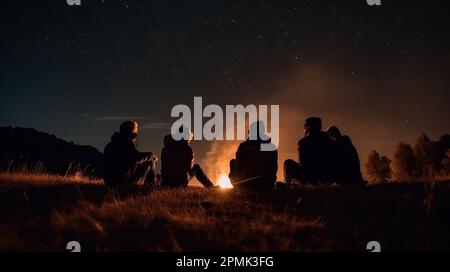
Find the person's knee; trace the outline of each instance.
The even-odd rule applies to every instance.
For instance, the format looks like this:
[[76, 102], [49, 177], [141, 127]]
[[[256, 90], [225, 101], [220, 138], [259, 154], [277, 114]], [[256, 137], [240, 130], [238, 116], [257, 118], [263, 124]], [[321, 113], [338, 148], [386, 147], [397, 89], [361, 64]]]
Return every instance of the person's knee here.
[[152, 169], [152, 163], [151, 161], [148, 161], [141, 163], [137, 165], [136, 169], [141, 169], [143, 171], [148, 169]]
[[285, 170], [294, 168], [297, 164], [297, 162], [295, 162], [295, 161], [291, 159], [288, 159], [284, 161], [283, 168]]
[[230, 159], [229, 165], [230, 169], [234, 169], [236, 164], [236, 159], [232, 159], [231, 161]]
[[231, 175], [234, 175], [236, 171], [236, 161], [237, 160], [233, 159], [231, 161], [230, 159], [229, 166], [229, 170]]
[[150, 162], [149, 160], [149, 165], [151, 170], [155, 170], [156, 168], [156, 162], [152, 160]]
[[302, 176], [300, 166], [297, 162], [291, 159], [289, 159], [285, 161], [283, 165], [283, 170], [285, 181], [289, 183], [292, 182], [293, 182], [296, 180], [300, 180]]

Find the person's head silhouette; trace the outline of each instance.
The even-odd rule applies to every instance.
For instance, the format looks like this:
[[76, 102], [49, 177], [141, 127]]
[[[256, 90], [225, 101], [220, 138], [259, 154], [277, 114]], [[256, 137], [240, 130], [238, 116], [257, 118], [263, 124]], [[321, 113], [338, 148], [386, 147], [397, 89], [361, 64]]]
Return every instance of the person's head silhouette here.
[[308, 135], [315, 134], [319, 133], [322, 129], [322, 122], [321, 118], [317, 117], [310, 117], [305, 120], [304, 128], [304, 132], [306, 136]]
[[326, 131], [331, 140], [336, 141], [339, 137], [343, 136], [342, 135], [338, 127], [334, 126], [332, 126], [328, 128], [327, 131]]
[[132, 141], [137, 148], [138, 144], [138, 138], [137, 140], [138, 134], [138, 123], [134, 121], [124, 121], [120, 126], [120, 131], [119, 129], [120, 135], [121, 135], [125, 138], [126, 138]]
[[137, 138], [138, 134], [138, 123], [134, 121], [124, 121], [120, 126], [120, 133], [125, 136], [130, 138], [133, 139]]
[[263, 121], [257, 121], [250, 124], [249, 129], [249, 139], [252, 140], [260, 140], [265, 141], [270, 139], [271, 138], [267, 135], [265, 133], [266, 130], [265, 125]]
[[173, 139], [177, 141], [187, 141], [189, 144], [193, 138], [193, 134], [190, 129], [190, 128], [184, 126], [180, 126], [176, 134], [172, 136]]

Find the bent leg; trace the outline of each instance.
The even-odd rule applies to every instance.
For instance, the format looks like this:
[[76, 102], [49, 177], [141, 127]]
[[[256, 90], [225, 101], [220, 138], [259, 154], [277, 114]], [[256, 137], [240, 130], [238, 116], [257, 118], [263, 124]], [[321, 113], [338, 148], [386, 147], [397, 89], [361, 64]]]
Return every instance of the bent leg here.
[[192, 173], [203, 186], [207, 188], [213, 187], [214, 185], [207, 176], [202, 169], [199, 164], [194, 164], [194, 165], [192, 169]]
[[132, 174], [129, 180], [130, 185], [131, 184], [142, 185], [146, 185], [151, 186], [155, 184], [156, 175], [155, 168], [155, 162], [153, 161], [149, 161], [140, 164], [135, 167], [135, 171]]
[[293, 160], [289, 159], [284, 162], [283, 168], [284, 178], [286, 183], [299, 183], [302, 179], [302, 173], [301, 166], [296, 162]]
[[153, 161], [151, 161], [150, 160], [149, 165], [148, 171], [145, 177], [144, 184], [144, 185], [154, 189], [158, 188], [160, 184], [159, 183], [157, 178], [156, 169], [156, 163]]

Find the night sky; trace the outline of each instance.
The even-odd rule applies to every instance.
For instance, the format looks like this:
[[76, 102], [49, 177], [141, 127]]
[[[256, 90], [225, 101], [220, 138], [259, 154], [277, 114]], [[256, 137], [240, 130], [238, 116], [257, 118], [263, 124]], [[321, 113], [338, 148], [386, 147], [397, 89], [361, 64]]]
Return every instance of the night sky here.
[[[140, 149], [160, 154], [162, 146], [162, 137], [169, 132], [171, 108], [177, 104], [193, 105], [193, 96], [203, 96], [203, 104], [279, 104], [281, 121], [280, 164], [287, 157], [295, 158], [296, 142], [302, 135], [303, 120], [310, 115], [322, 116], [325, 126], [338, 125], [344, 133], [351, 136], [363, 159], [372, 148], [390, 156], [397, 141], [412, 142], [419, 133], [425, 132], [434, 139], [450, 130], [450, 76], [450, 19], [447, 1], [382, 1], [382, 7], [368, 6], [365, 0], [239, 1], [194, 1], [188, 0], [166, 1], [119, 1], [81, 0], [81, 6], [68, 6], [65, 0], [41, 1], [7, 1], [1, 3], [0, 28], [0, 126], [32, 127], [76, 143], [93, 145], [102, 151], [110, 136], [125, 119], [134, 119], [141, 124]], [[211, 142], [194, 142], [198, 159], [203, 160]]]

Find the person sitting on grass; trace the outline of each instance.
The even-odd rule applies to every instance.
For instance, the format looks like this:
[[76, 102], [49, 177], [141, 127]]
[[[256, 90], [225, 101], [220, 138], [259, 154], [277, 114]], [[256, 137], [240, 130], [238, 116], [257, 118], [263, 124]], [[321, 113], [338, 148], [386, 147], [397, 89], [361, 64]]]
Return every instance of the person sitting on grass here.
[[239, 145], [236, 154], [236, 158], [230, 161], [230, 169], [229, 178], [234, 187], [254, 190], [257, 189], [267, 189], [269, 190], [274, 188], [277, 176], [278, 162], [278, 152], [275, 147], [270, 151], [261, 151], [261, 143], [272, 144], [269, 136], [265, 134], [265, 126], [262, 121], [258, 121], [251, 124], [249, 130], [249, 138]]
[[284, 162], [284, 175], [286, 183], [295, 183], [324, 184], [333, 184], [335, 177], [335, 159], [333, 143], [326, 133], [322, 131], [322, 120], [317, 117], [310, 117], [305, 120], [304, 127], [304, 137], [298, 141], [298, 162], [290, 159]]
[[137, 148], [138, 144], [137, 138], [138, 136], [138, 124], [133, 121], [127, 121], [121, 124], [119, 132], [116, 132], [112, 135], [111, 140], [105, 147], [103, 156], [104, 162], [103, 178], [106, 185], [115, 189], [133, 187], [137, 185], [144, 185], [147, 187], [155, 187], [157, 182], [156, 178], [155, 165], [157, 157], [150, 152], [139, 152]]
[[213, 184], [202, 169], [199, 164], [195, 164], [195, 158], [193, 150], [190, 144], [193, 135], [188, 128], [180, 127], [177, 137], [181, 140], [175, 140], [171, 134], [164, 137], [164, 146], [161, 155], [161, 173], [162, 179], [161, 186], [166, 188], [177, 187], [188, 187], [189, 181], [196, 177], [199, 182], [206, 188], [211, 188], [215, 186]]
[[358, 153], [349, 136], [341, 134], [340, 130], [336, 126], [332, 126], [327, 129], [327, 133], [330, 138], [334, 144], [334, 148], [336, 159], [336, 181], [338, 184], [352, 186], [360, 186], [365, 185], [360, 168], [360, 162]]

